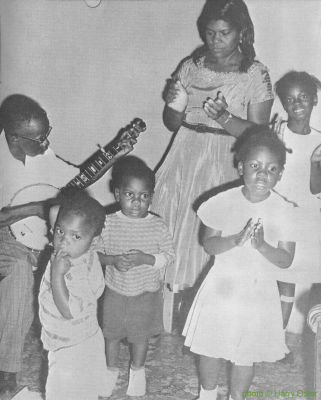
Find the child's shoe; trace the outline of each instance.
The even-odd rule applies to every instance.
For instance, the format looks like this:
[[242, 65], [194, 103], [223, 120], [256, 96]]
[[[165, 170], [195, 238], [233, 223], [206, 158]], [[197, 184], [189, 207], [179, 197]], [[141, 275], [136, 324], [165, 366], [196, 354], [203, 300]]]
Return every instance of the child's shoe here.
[[134, 368], [133, 370], [131, 365], [130, 369], [129, 378], [129, 382], [127, 392], [126, 394], [129, 396], [144, 396], [146, 392], [146, 383], [145, 368], [143, 367], [139, 369], [135, 370]]
[[118, 368], [112, 369], [108, 369], [107, 367], [107, 373], [105, 389], [105, 391], [107, 392], [103, 393], [103, 397], [107, 397], [107, 398], [111, 396], [114, 388], [115, 388], [116, 384], [119, 374], [119, 370]]
[[200, 393], [198, 399], [196, 400], [216, 400], [217, 396], [217, 387], [214, 389], [210, 390], [206, 390], [201, 387]]

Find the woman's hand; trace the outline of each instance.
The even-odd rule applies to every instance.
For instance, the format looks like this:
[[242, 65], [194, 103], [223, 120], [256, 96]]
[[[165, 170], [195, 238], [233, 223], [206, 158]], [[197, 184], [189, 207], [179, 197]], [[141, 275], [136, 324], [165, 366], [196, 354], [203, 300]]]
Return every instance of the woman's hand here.
[[317, 146], [314, 150], [311, 156], [311, 163], [320, 163], [321, 161], [321, 144]]
[[228, 105], [225, 98], [221, 92], [218, 92], [216, 99], [214, 101], [212, 98], [208, 97], [204, 103], [203, 108], [208, 117], [214, 120], [216, 120], [222, 116], [225, 112], [228, 106]]
[[166, 97], [166, 102], [169, 107], [179, 112], [184, 112], [186, 108], [188, 101], [188, 95], [186, 90], [182, 84], [179, 80], [175, 80], [177, 81], [171, 81], [169, 85], [168, 90]]
[[253, 223], [252, 218], [250, 218], [245, 226], [240, 233], [236, 235], [235, 240], [235, 245], [238, 246], [243, 246], [248, 239], [250, 239], [253, 227]]

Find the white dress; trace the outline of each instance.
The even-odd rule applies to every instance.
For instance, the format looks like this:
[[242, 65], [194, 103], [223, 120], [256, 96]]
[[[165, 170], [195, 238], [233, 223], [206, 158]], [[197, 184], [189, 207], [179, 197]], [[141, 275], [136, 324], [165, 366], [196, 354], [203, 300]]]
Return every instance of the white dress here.
[[[190, 347], [192, 352], [210, 357], [221, 358], [232, 361], [238, 365], [251, 365], [255, 362], [267, 361], [272, 362], [282, 358], [287, 351], [282, 324], [282, 319], [278, 288], [272, 272], [272, 264], [267, 260], [247, 242], [243, 247], [237, 247], [216, 256], [215, 263], [205, 279], [195, 298], [182, 333], [186, 336], [185, 345]], [[252, 203], [245, 199], [241, 188], [234, 188], [211, 198], [199, 208], [198, 215], [204, 224], [214, 229], [222, 231], [222, 236], [234, 234], [242, 230], [251, 217], [255, 221], [261, 217], [264, 227], [264, 235], [267, 242], [276, 247], [279, 241], [291, 241], [292, 207], [281, 198], [272, 192], [267, 200], [257, 203]]]
[[310, 159], [313, 152], [316, 147], [321, 144], [321, 132], [314, 129], [307, 135], [302, 135], [294, 133], [286, 126], [282, 134], [282, 139], [291, 153], [287, 153], [287, 158], [284, 172], [282, 178], [274, 190], [296, 205], [297, 219], [298, 223], [296, 229], [297, 236], [296, 241], [296, 251], [294, 260], [290, 268], [286, 270], [280, 270], [276, 271], [276, 278], [282, 281], [296, 283], [306, 283], [321, 282], [321, 247], [320, 243], [321, 221], [321, 215], [320, 210], [321, 204], [320, 195], [312, 195], [310, 191]]

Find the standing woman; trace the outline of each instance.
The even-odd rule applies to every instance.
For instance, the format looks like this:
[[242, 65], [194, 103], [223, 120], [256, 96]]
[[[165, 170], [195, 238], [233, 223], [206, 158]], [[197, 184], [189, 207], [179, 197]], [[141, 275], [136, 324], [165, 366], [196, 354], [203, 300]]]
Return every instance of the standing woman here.
[[168, 224], [173, 235], [176, 248], [176, 265], [167, 272], [166, 281], [172, 292], [167, 294], [172, 300], [165, 299], [165, 325], [171, 331], [171, 322], [166, 322], [167, 318], [172, 319], [171, 312], [166, 311], [166, 303], [171, 309], [173, 305], [173, 293], [194, 285], [208, 259], [199, 242], [199, 222], [193, 207], [200, 195], [206, 191], [237, 179], [237, 172], [233, 165], [231, 149], [236, 138], [247, 128], [254, 124], [267, 124], [269, 121], [273, 98], [271, 83], [267, 68], [255, 59], [254, 40], [254, 28], [245, 3], [241, 0], [207, 0], [197, 22], [199, 33], [204, 44], [191, 55], [182, 61], [175, 72], [167, 94], [163, 117], [166, 127], [177, 134], [168, 155], [157, 173], [157, 183], [153, 203], [153, 210], [163, 217]]

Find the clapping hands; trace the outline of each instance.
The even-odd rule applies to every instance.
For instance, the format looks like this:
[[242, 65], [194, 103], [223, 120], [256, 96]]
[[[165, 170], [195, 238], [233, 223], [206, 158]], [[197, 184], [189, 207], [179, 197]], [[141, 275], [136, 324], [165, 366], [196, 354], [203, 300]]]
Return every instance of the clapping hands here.
[[243, 246], [248, 240], [251, 240], [251, 244], [254, 249], [259, 249], [262, 245], [264, 242], [264, 232], [263, 225], [261, 219], [259, 219], [255, 224], [252, 219], [253, 218], [249, 219], [247, 223], [240, 233], [236, 235], [235, 245], [239, 246]]
[[204, 103], [203, 107], [205, 112], [210, 119], [216, 120], [222, 116], [226, 109], [227, 109], [228, 105], [224, 96], [221, 92], [218, 92], [216, 98], [214, 99], [208, 97]]

